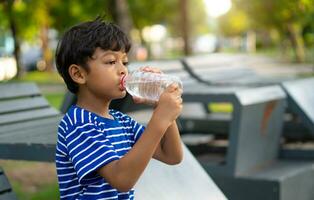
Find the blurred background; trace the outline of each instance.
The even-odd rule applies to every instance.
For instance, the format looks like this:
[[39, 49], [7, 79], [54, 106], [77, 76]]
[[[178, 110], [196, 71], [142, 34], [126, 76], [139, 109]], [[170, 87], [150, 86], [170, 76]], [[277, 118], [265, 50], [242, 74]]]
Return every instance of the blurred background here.
[[[131, 61], [138, 61], [182, 58], [186, 56], [214, 54], [245, 54], [252, 57], [267, 58], [268, 66], [274, 63], [283, 66], [291, 66], [295, 71], [304, 70], [303, 76], [314, 76], [314, 0], [201, 0], [108, 0], [104, 1], [98, 0], [91, 1], [77, 0], [68, 1], [54, 0], [0, 0], [0, 82], [25, 81], [35, 81], [40, 87], [43, 93], [52, 105], [59, 109], [64, 95], [65, 89], [62, 81], [56, 71], [54, 57], [55, 50], [58, 42], [65, 30], [74, 25], [83, 21], [95, 19], [99, 15], [105, 16], [106, 20], [116, 22], [129, 36], [133, 43], [132, 49], [129, 56]], [[21, 199], [58, 199], [58, 192], [54, 164], [12, 161], [0, 161], [12, 182], [14, 189]]]

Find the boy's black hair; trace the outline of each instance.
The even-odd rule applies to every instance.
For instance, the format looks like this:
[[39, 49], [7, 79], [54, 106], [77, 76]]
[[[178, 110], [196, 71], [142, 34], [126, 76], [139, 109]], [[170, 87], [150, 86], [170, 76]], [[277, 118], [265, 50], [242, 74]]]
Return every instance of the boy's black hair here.
[[56, 52], [56, 62], [57, 70], [64, 80], [66, 84], [68, 89], [73, 93], [78, 93], [78, 85], [73, 81], [68, 72], [69, 66], [72, 64], [80, 65], [88, 72], [89, 69], [87, 63], [88, 60], [91, 59], [97, 47], [98, 47], [104, 50], [121, 51], [128, 53], [131, 47], [131, 43], [126, 34], [116, 25], [110, 22], [105, 22], [102, 17], [97, 17], [95, 20], [82, 23], [75, 26], [66, 31], [62, 39], [59, 41]]

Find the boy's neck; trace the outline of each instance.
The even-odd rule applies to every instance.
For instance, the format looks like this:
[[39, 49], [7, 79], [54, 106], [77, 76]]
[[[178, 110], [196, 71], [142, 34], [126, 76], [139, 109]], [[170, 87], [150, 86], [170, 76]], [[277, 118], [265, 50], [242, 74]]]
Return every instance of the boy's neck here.
[[112, 118], [112, 117], [109, 113], [109, 107], [110, 101], [105, 101], [102, 99], [97, 98], [93, 98], [88, 95], [83, 95], [79, 93], [77, 95], [77, 106], [97, 114], [98, 115], [107, 118]]

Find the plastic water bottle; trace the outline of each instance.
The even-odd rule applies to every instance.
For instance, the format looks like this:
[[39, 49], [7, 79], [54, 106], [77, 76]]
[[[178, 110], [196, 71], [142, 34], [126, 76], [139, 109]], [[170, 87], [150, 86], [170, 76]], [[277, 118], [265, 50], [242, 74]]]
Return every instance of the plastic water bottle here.
[[181, 80], [178, 77], [165, 74], [156, 73], [137, 70], [136, 70], [123, 77], [122, 76], [121, 83], [122, 87], [126, 89], [126, 90], [130, 95], [154, 101], [158, 101], [160, 96], [165, 89], [171, 84], [174, 83], [178, 84], [179, 88], [182, 89], [183, 87]]

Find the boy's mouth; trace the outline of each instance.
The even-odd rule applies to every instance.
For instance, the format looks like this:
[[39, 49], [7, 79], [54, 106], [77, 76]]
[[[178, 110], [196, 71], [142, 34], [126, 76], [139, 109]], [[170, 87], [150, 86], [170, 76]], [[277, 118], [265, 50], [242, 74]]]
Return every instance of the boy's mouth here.
[[124, 91], [126, 89], [125, 86], [125, 79], [126, 75], [123, 75], [122, 77], [121, 75], [119, 87], [121, 91]]

